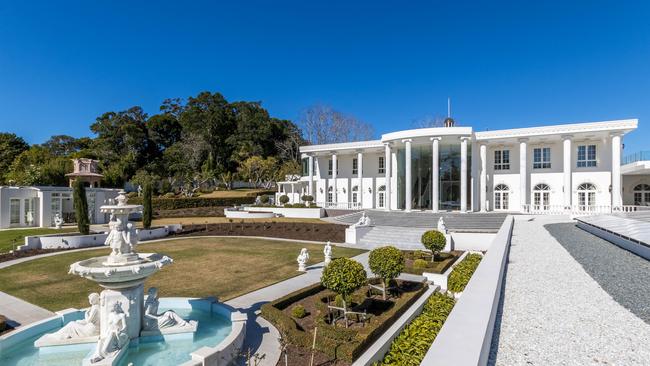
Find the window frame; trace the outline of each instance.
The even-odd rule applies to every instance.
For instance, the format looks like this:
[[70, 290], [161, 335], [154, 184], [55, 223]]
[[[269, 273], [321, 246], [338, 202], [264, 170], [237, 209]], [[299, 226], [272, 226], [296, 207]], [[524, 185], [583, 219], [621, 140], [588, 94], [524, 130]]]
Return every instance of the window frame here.
[[534, 147], [533, 150], [533, 169], [552, 169], [552, 164], [551, 147]]
[[385, 174], [386, 170], [386, 166], [385, 157], [383, 156], [379, 156], [378, 159], [378, 174]]
[[578, 145], [577, 150], [576, 164], [577, 168], [590, 168], [597, 167], [597, 144], [586, 144], [584, 145]]
[[358, 173], [358, 158], [353, 158], [352, 163], [352, 173], [353, 175], [357, 175]]
[[510, 170], [510, 149], [503, 149], [501, 150], [494, 150], [494, 171], [503, 171]]

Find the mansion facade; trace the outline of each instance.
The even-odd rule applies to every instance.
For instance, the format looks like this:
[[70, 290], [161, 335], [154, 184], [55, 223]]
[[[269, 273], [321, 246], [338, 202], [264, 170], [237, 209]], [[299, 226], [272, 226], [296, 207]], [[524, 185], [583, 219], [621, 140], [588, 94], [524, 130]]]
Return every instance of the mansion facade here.
[[456, 127], [449, 117], [443, 127], [404, 130], [385, 134], [378, 140], [302, 146], [302, 176], [297, 180], [278, 183], [280, 195], [288, 195], [291, 203], [299, 203], [304, 195], [312, 195], [317, 205], [325, 208], [441, 211], [511, 211], [518, 212], [612, 211], [630, 205], [650, 205], [650, 163], [640, 158], [622, 162], [624, 136], [637, 128], [637, 119], [475, 132], [471, 127]]

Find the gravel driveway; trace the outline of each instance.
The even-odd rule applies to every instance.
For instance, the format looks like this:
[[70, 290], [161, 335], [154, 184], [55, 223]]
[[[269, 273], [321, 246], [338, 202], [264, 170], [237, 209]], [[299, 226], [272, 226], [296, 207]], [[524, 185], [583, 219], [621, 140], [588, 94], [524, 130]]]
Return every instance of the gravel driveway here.
[[[650, 326], [611, 297], [585, 270], [547, 229], [561, 231], [562, 240], [572, 243], [579, 239], [580, 233], [572, 232], [569, 219], [555, 216], [521, 217], [516, 217], [502, 305], [499, 310], [490, 360], [490, 365], [650, 365]], [[586, 237], [589, 244], [597, 238]]]

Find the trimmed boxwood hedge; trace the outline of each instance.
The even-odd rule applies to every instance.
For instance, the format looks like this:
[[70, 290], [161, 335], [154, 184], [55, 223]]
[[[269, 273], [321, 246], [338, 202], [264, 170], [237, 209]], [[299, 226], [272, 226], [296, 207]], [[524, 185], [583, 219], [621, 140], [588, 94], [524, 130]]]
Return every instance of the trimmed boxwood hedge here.
[[479, 254], [473, 253], [467, 255], [464, 260], [455, 267], [450, 274], [448, 280], [448, 290], [454, 292], [462, 292], [466, 286], [479, 264], [483, 257]]
[[[424, 285], [397, 309], [390, 309], [394, 312], [373, 330], [368, 327], [353, 329], [333, 326], [325, 323], [323, 316], [318, 317], [316, 321], [318, 328], [318, 336], [316, 342], [316, 349], [330, 357], [350, 362], [357, 358], [407, 310], [426, 290], [428, 286]], [[282, 311], [301, 299], [311, 296], [326, 289], [319, 283], [302, 289], [269, 303], [265, 304], [261, 307], [261, 315], [278, 329], [289, 343], [304, 348], [311, 348], [314, 335], [301, 329], [295, 320]], [[317, 304], [317, 309], [322, 313], [325, 305]]]
[[[253, 204], [255, 200], [255, 197], [243, 197], [221, 198], [213, 198], [194, 197], [190, 198], [152, 198], [153, 210], [169, 210], [193, 208], [208, 207], [222, 207], [246, 204]], [[142, 204], [142, 197], [129, 199], [129, 203], [136, 204]]]
[[455, 303], [453, 299], [436, 291], [427, 301], [421, 314], [410, 322], [394, 340], [389, 351], [381, 362], [373, 364], [376, 366], [392, 365], [397, 366], [418, 366], [421, 362], [443, 325], [446, 319], [452, 310]]

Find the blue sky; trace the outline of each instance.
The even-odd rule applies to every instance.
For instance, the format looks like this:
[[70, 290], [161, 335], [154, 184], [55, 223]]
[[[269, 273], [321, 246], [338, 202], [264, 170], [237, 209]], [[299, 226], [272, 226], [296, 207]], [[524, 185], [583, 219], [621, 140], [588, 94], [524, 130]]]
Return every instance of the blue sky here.
[[650, 1], [595, 1], [481, 1], [321, 2], [299, 1], [172, 1], [111, 1], [3, 2], [0, 6], [0, 131], [12, 131], [37, 144], [54, 134], [90, 135], [88, 127], [100, 113], [140, 105], [151, 114], [156, 113], [163, 98], [186, 97], [204, 90], [219, 91], [229, 100], [259, 100], [274, 116], [296, 120], [307, 105], [325, 103], [374, 125], [377, 134], [411, 127], [416, 119], [446, 114], [446, 97], [452, 97], [452, 114], [458, 122], [478, 130], [639, 117], [641, 127], [626, 139], [626, 153], [649, 148], [650, 117]]

